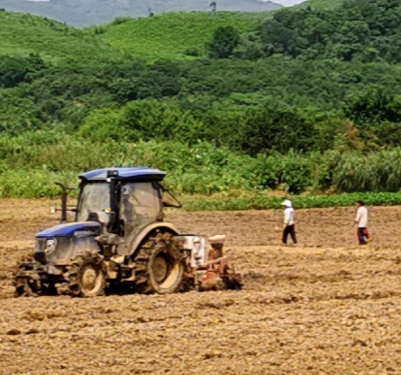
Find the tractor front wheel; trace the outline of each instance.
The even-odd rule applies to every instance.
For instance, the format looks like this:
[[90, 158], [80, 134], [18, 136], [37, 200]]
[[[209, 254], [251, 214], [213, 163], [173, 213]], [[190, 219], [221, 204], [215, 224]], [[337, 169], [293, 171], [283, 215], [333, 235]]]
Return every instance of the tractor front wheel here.
[[34, 280], [31, 280], [27, 278], [23, 277], [19, 277], [17, 276], [14, 281], [15, 290], [14, 295], [16, 297], [26, 296], [28, 297], [37, 296], [40, 292], [40, 283]]
[[171, 234], [167, 233], [158, 233], [153, 236], [149, 236], [134, 257], [136, 277], [135, 284], [137, 292], [144, 294], [149, 294], [154, 293], [165, 294], [177, 292], [181, 290], [184, 276], [184, 267], [183, 256]]
[[70, 265], [68, 268], [68, 278], [69, 295], [80, 297], [92, 297], [104, 295], [106, 284], [106, 269], [101, 255], [95, 252], [86, 252], [82, 255], [78, 256], [72, 260]]

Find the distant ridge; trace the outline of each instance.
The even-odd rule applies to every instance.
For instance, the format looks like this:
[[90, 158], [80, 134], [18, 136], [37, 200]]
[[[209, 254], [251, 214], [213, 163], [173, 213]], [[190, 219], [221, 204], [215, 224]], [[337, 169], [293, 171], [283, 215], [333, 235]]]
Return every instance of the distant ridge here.
[[[135, 17], [149, 16], [150, 13], [159, 14], [168, 11], [211, 11], [210, 4], [212, 0], [67, 0], [0, 0], [0, 8], [12, 11], [29, 13], [54, 19], [76, 27], [81, 27], [91, 25], [100, 24], [112, 21], [116, 17], [122, 17], [126, 16]], [[253, 0], [217, 0], [217, 11], [230, 11], [253, 12], [269, 11], [278, 9], [283, 6], [271, 1]]]

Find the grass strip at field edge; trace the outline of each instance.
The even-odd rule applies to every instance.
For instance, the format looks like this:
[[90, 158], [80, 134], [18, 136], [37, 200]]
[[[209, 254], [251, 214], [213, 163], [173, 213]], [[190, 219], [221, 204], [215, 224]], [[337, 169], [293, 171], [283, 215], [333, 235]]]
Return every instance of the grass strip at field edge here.
[[[353, 206], [357, 200], [361, 199], [369, 206], [390, 206], [401, 205], [401, 192], [395, 193], [346, 193], [335, 195], [292, 196], [287, 198], [291, 199], [295, 208], [318, 208], [341, 207], [346, 207]], [[281, 203], [285, 197], [276, 197], [261, 195], [256, 195], [251, 197], [236, 197], [220, 198], [216, 199], [211, 197], [197, 198], [192, 199], [187, 197], [182, 200], [184, 209], [188, 211], [217, 211], [263, 209], [277, 209], [281, 208]]]

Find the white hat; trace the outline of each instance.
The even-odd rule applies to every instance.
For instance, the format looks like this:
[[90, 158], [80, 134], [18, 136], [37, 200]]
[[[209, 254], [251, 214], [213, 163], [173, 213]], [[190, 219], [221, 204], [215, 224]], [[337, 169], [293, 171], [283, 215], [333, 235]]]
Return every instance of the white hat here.
[[226, 237], [226, 235], [214, 235], [216, 236], [209, 237], [208, 240], [210, 244], [224, 244]]
[[281, 204], [282, 206], [291, 207], [292, 207], [292, 202], [289, 200], [288, 199], [284, 200]]

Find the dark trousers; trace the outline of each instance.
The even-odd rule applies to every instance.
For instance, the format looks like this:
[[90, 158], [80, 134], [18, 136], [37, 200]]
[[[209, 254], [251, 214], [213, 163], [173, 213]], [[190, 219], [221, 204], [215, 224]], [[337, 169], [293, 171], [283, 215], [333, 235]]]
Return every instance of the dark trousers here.
[[369, 234], [367, 228], [358, 228], [357, 233], [359, 244], [362, 245], [366, 244], [369, 238]]
[[290, 235], [294, 244], [297, 244], [296, 236], [295, 231], [295, 225], [288, 225], [284, 228], [283, 232], [282, 241], [285, 244], [287, 244], [287, 240], [289, 234]]

